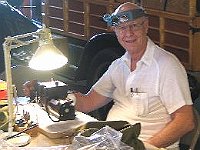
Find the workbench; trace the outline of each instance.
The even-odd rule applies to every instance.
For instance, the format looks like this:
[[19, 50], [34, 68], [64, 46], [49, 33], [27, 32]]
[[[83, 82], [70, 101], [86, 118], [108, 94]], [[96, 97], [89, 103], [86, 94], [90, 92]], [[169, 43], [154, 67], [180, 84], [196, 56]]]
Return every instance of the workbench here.
[[[75, 113], [76, 115], [75, 120], [70, 120], [57, 122], [53, 122], [49, 117], [47, 113], [44, 109], [43, 107], [36, 103], [19, 103], [16, 107], [16, 117], [24, 112], [28, 112], [30, 115], [30, 120], [35, 122], [38, 123], [37, 133], [33, 136], [31, 138], [30, 143], [25, 147], [38, 147], [36, 146], [42, 147], [64, 145], [69, 145], [72, 140], [76, 128], [90, 121], [97, 121], [96, 119], [88, 115], [81, 112], [76, 111]], [[58, 119], [53, 117], [55, 116], [50, 116], [54, 119]]]
[[[39, 125], [37, 134], [31, 138], [30, 142], [24, 147], [19, 148], [19, 150], [37, 150], [41, 149], [50, 150], [54, 149], [59, 150], [61, 150], [70, 145], [73, 139], [75, 129], [80, 126], [88, 122], [93, 121], [97, 121], [96, 119], [86, 114], [77, 111], [75, 112], [76, 116], [75, 120], [70, 120], [58, 122], [53, 122], [48, 116], [47, 112], [40, 106], [36, 103], [28, 103], [24, 104], [19, 104], [17, 107], [17, 112], [15, 113], [19, 114], [23, 111], [28, 111], [30, 114], [30, 119], [36, 121]], [[147, 143], [144, 143], [147, 150], [161, 150]]]

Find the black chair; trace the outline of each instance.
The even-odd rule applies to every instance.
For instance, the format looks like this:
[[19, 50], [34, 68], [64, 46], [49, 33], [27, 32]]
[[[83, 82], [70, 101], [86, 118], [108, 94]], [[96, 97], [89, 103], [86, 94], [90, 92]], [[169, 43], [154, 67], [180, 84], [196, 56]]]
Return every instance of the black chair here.
[[197, 144], [198, 138], [199, 140], [200, 130], [200, 117], [198, 111], [194, 108], [195, 124], [195, 128], [190, 132], [186, 134], [182, 137], [181, 136], [180, 143], [180, 150], [199, 150], [199, 149], [196, 144]]

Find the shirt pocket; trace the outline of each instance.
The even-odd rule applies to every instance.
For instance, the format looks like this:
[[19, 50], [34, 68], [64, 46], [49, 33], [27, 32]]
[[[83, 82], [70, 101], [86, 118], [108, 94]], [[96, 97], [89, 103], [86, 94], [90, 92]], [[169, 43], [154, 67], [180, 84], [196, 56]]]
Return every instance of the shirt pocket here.
[[132, 93], [131, 97], [132, 101], [136, 104], [135, 105], [136, 112], [135, 112], [137, 116], [146, 116], [149, 112], [149, 106], [148, 93], [144, 92], [140, 92], [136, 93]]

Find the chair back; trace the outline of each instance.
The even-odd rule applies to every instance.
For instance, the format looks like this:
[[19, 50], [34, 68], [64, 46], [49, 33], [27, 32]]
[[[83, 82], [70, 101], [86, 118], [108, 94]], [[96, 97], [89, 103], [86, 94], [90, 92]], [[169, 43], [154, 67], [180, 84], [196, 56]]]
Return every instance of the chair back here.
[[199, 137], [200, 133], [200, 116], [197, 110], [194, 108], [195, 125], [195, 128], [193, 130], [186, 134], [182, 137], [181, 136], [180, 143], [181, 144], [188, 145], [189, 147], [189, 149], [187, 150], [195, 150], [195, 146]]

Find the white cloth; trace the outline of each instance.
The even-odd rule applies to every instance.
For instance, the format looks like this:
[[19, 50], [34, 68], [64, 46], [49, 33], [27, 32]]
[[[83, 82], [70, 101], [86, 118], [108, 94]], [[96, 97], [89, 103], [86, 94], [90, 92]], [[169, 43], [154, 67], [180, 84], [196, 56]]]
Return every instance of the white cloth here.
[[[130, 56], [127, 52], [120, 58], [116, 60], [112, 63], [107, 71], [93, 87], [95, 91], [104, 96], [113, 98], [114, 104], [108, 115], [107, 120], [125, 120], [133, 124], [140, 122], [142, 127], [141, 132], [139, 138], [144, 141], [151, 137], [162, 129], [170, 120], [170, 114], [177, 110], [179, 108], [185, 105], [191, 105], [192, 103], [191, 96], [188, 83], [186, 71], [177, 58], [172, 54], [164, 50], [156, 45], [149, 39], [148, 40], [147, 48], [143, 56], [140, 61], [136, 64], [136, 68], [132, 73], [130, 70]], [[177, 147], [178, 142], [171, 147]]]

